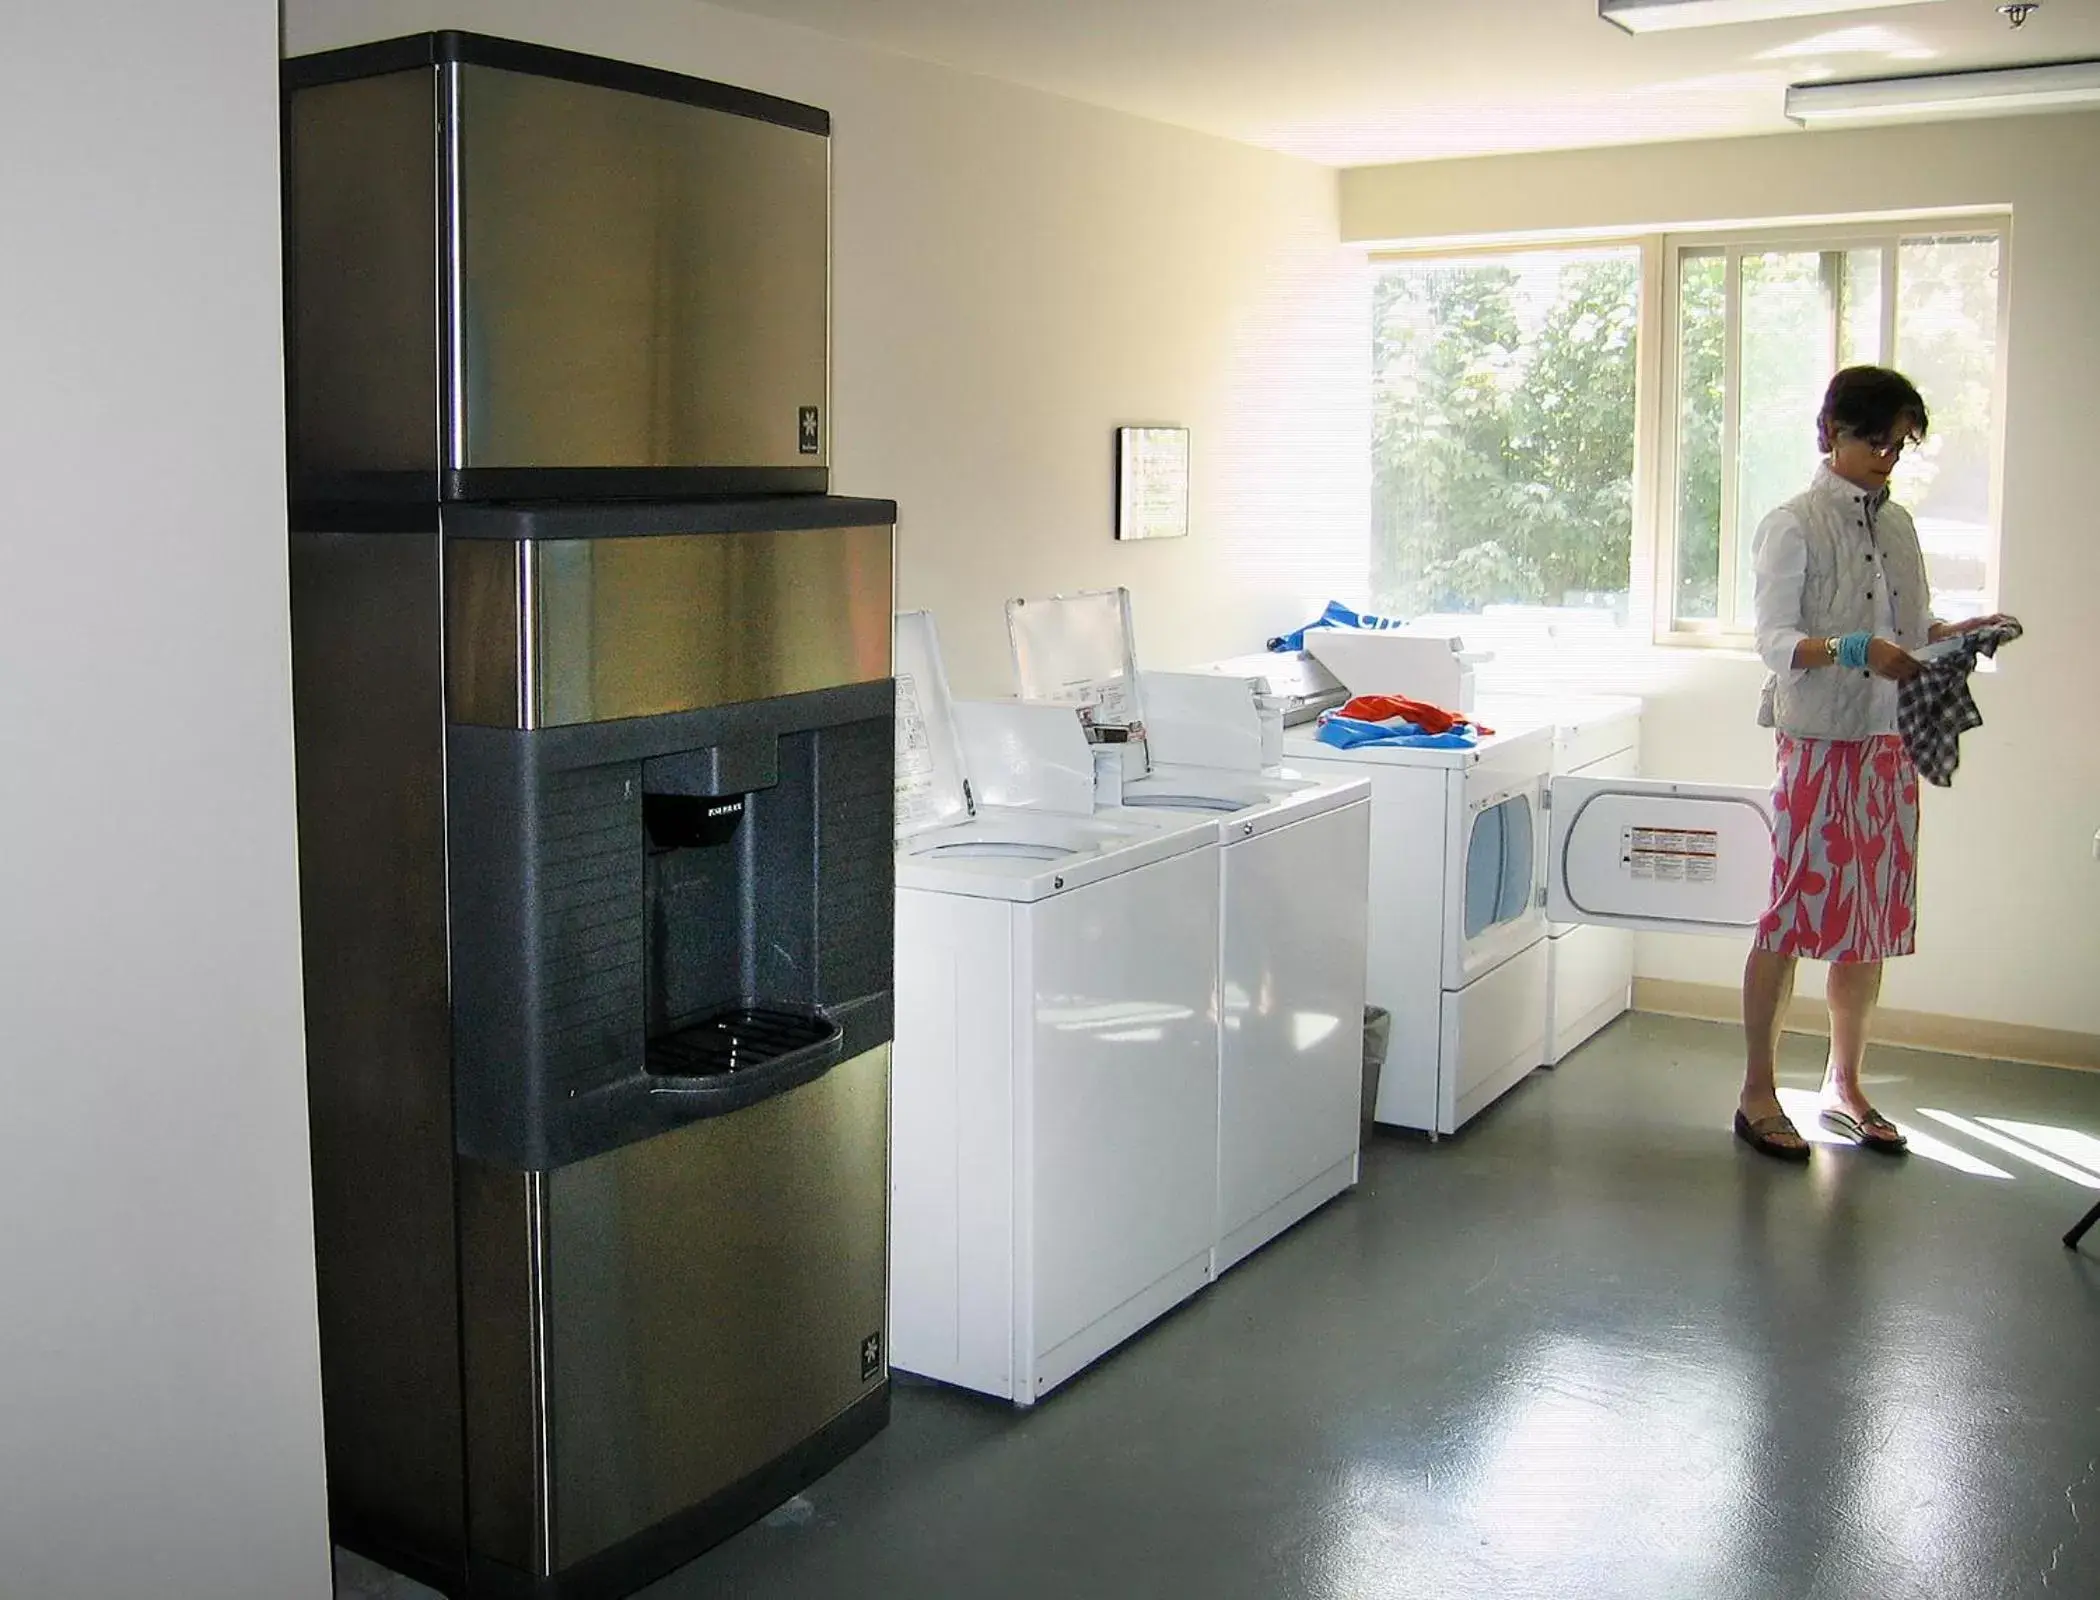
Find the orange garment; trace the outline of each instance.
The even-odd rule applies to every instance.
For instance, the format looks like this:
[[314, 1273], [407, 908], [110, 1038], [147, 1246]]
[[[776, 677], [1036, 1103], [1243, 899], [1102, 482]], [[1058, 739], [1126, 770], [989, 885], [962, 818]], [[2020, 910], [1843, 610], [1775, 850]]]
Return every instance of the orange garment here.
[[1391, 695], [1368, 695], [1351, 698], [1340, 710], [1339, 715], [1353, 720], [1372, 723], [1386, 723], [1402, 719], [1428, 734], [1443, 734], [1462, 724], [1470, 727], [1481, 737], [1493, 736], [1493, 730], [1469, 718], [1428, 703]]

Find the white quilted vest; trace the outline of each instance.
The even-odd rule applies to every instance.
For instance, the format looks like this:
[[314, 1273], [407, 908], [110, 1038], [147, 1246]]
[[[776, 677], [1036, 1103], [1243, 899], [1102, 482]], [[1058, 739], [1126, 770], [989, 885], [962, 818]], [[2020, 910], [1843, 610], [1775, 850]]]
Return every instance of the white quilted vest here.
[[[1871, 555], [1878, 542], [1896, 619], [1895, 642], [1912, 649], [1926, 643], [1930, 624], [1929, 581], [1912, 518], [1901, 506], [1887, 501], [1870, 524], [1865, 501], [1841, 481], [1824, 472], [1814, 487], [1785, 504], [1799, 519], [1805, 534], [1807, 564], [1800, 627], [1811, 639], [1879, 629], [1878, 607], [1871, 588], [1876, 569]], [[1865, 739], [1873, 731], [1873, 678], [1871, 672], [1833, 667], [1802, 672], [1791, 682], [1776, 674], [1766, 680], [1758, 722], [1795, 736], [1849, 740]]]

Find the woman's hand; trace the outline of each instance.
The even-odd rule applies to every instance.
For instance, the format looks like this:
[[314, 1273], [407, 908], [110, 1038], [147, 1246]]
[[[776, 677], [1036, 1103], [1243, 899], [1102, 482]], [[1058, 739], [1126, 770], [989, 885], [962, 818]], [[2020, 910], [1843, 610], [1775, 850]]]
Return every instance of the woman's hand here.
[[1954, 623], [1936, 623], [1928, 631], [1928, 639], [1935, 642], [1985, 628], [2007, 625], [2017, 625], [2017, 619], [2008, 614], [1995, 613], [1985, 616], [1977, 617]]
[[1917, 675], [1922, 669], [1921, 664], [1903, 647], [1891, 640], [1877, 637], [1870, 641], [1868, 649], [1868, 667], [1875, 675], [1901, 683]]

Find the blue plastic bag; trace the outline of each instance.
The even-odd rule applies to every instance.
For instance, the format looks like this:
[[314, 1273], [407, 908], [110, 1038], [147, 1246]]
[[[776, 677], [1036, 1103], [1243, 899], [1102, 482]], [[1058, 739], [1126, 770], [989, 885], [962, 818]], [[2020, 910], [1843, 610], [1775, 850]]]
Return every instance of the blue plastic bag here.
[[1315, 630], [1341, 628], [1368, 631], [1383, 631], [1404, 626], [1403, 619], [1385, 618], [1359, 613], [1337, 601], [1330, 600], [1319, 618], [1291, 633], [1270, 639], [1267, 644], [1268, 651], [1279, 653], [1303, 651], [1306, 634]]

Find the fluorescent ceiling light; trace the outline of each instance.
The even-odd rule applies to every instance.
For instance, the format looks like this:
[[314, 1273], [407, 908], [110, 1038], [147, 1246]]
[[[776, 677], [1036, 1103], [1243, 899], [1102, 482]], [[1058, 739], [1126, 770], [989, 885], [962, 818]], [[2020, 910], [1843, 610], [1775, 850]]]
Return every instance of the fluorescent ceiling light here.
[[1792, 85], [1787, 91], [1785, 110], [1790, 119], [1807, 126], [1918, 118], [1943, 118], [2035, 112], [2100, 105], [2100, 60], [2082, 60], [2005, 68]]
[[1849, 13], [1887, 6], [1924, 3], [1928, 0], [1599, 0], [1599, 16], [1630, 32], [1639, 33]]

